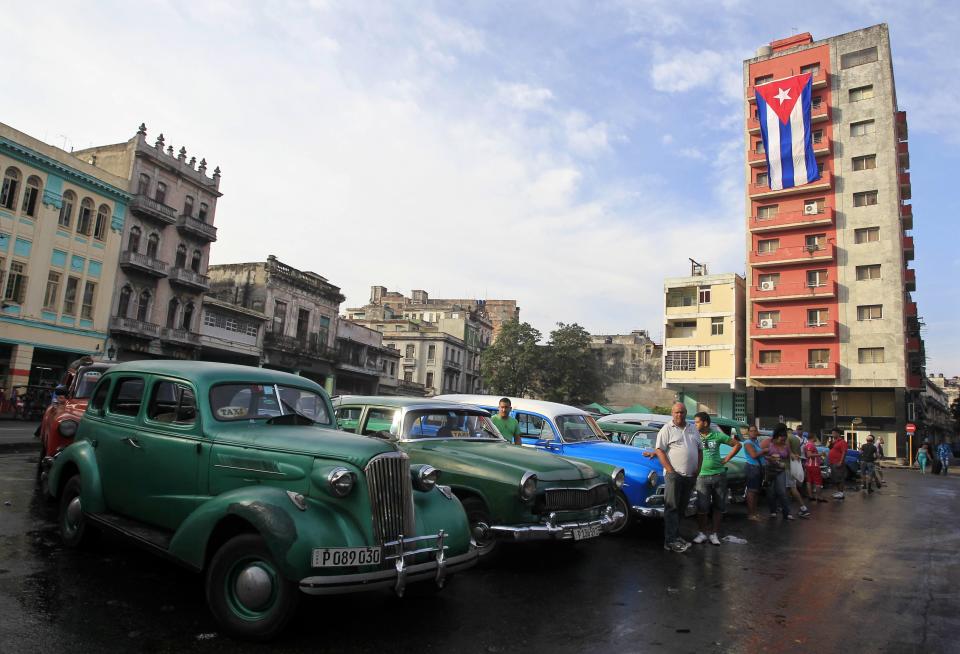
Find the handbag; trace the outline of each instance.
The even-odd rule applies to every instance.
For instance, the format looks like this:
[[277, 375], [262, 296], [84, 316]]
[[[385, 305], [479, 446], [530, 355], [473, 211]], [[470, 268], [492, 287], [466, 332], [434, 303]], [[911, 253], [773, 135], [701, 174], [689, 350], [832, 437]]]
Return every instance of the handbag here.
[[804, 472], [803, 467], [800, 461], [796, 460], [791, 460], [790, 465], [790, 473], [797, 483], [802, 483], [804, 480]]
[[785, 467], [782, 461], [768, 457], [764, 466], [764, 481], [767, 483], [772, 483], [778, 475], [784, 471]]

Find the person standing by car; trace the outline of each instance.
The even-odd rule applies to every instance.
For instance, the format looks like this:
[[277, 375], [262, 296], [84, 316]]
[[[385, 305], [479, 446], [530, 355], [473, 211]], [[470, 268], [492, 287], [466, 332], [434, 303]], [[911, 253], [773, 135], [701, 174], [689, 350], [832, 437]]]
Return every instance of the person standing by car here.
[[787, 441], [788, 428], [784, 423], [778, 423], [774, 428], [772, 437], [764, 442], [761, 447], [761, 451], [765, 458], [765, 478], [768, 482], [769, 504], [770, 518], [776, 518], [778, 505], [786, 520], [796, 520], [791, 511], [786, 489], [785, 478], [789, 473], [790, 450]]
[[797, 487], [803, 484], [803, 480], [798, 480], [793, 473], [793, 468], [799, 466], [800, 472], [804, 471], [801, 461], [802, 453], [802, 443], [800, 437], [794, 432], [788, 429], [787, 443], [790, 450], [790, 454], [787, 473], [785, 480], [786, 489], [789, 495], [799, 503], [799, 516], [802, 518], [810, 518], [811, 514], [808, 508], [804, 503], [803, 499]]
[[672, 421], [664, 425], [657, 434], [655, 450], [645, 456], [657, 456], [664, 468], [665, 483], [664, 510], [664, 548], [674, 552], [685, 552], [691, 545], [680, 537], [679, 528], [703, 461], [703, 452], [700, 436], [694, 426], [685, 420], [687, 412], [685, 406], [679, 402], [674, 404], [671, 411]]
[[844, 500], [844, 496], [846, 476], [847, 472], [845, 463], [845, 459], [847, 448], [847, 441], [843, 438], [841, 429], [834, 427], [831, 432], [830, 450], [828, 454], [828, 461], [831, 467], [831, 479], [834, 481], [836, 488], [833, 498], [837, 500]]
[[504, 397], [499, 400], [497, 414], [490, 419], [505, 439], [518, 446], [522, 445], [521, 434], [519, 423], [516, 418], [510, 416], [512, 405], [509, 398]]
[[816, 434], [810, 434], [802, 449], [806, 455], [804, 459], [807, 493], [810, 500], [816, 502], [826, 502], [827, 500], [819, 495], [823, 485], [821, 468], [822, 462], [822, 457], [818, 449], [818, 442]]
[[[710, 415], [705, 412], [697, 412], [694, 417], [694, 424], [700, 436], [702, 451], [702, 465], [696, 482], [697, 498], [697, 519], [700, 531], [692, 541], [697, 544], [701, 544], [709, 539], [710, 543], [716, 546], [720, 546], [719, 529], [726, 508], [727, 488], [726, 465], [741, 448], [739, 441], [721, 432], [712, 432]], [[721, 444], [729, 445], [732, 449], [725, 457], [721, 457], [719, 449]], [[708, 523], [708, 515], [712, 508], [712, 530]]]
[[874, 435], [868, 434], [865, 444], [860, 447], [860, 469], [862, 488], [862, 492], [873, 493], [873, 485], [875, 473], [874, 467], [877, 457], [877, 449], [874, 443]]
[[746, 438], [742, 443], [747, 463], [745, 467], [746, 485], [746, 500], [748, 512], [748, 520], [755, 521], [761, 521], [757, 508], [759, 492], [763, 481], [763, 459], [760, 452], [759, 431], [756, 426], [749, 426]]
[[946, 440], [942, 440], [937, 449], [937, 455], [941, 463], [941, 470], [943, 475], [948, 475], [948, 467], [951, 459], [952, 453], [950, 445]]

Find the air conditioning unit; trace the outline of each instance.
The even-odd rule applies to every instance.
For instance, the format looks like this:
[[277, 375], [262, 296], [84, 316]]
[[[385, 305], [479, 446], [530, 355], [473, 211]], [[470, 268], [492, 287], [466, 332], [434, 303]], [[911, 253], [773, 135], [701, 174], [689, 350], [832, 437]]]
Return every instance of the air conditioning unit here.
[[815, 204], [808, 204], [804, 206], [803, 215], [816, 215], [819, 213], [818, 206]]
[[809, 368], [816, 369], [824, 369], [828, 368], [829, 364], [828, 362], [823, 362], [813, 361], [808, 364]]
[[775, 283], [772, 281], [764, 281], [760, 283], [760, 291], [773, 291], [775, 288]]
[[774, 326], [774, 321], [771, 319], [761, 319], [759, 322], [759, 327], [762, 329], [772, 329]]

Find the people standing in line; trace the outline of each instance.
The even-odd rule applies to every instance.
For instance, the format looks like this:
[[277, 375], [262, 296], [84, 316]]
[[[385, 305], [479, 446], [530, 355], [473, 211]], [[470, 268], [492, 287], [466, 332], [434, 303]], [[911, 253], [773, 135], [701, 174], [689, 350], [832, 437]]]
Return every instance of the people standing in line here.
[[930, 456], [929, 457], [928, 443], [923, 443], [917, 453], [917, 464], [920, 468], [921, 474], [926, 474]]
[[519, 423], [516, 418], [510, 416], [512, 404], [509, 398], [504, 397], [499, 400], [497, 415], [493, 416], [491, 420], [505, 439], [518, 446], [522, 445], [521, 434]]
[[810, 434], [803, 446], [803, 451], [806, 456], [803, 460], [805, 468], [805, 475], [808, 498], [812, 501], [817, 502], [827, 502], [827, 499], [820, 495], [823, 485], [823, 481], [821, 469], [822, 463], [822, 456], [819, 451], [818, 446], [819, 443], [816, 434]]
[[847, 450], [847, 443], [839, 428], [834, 427], [831, 431], [831, 437], [829, 445], [828, 461], [831, 468], [831, 479], [835, 485], [836, 489], [833, 498], [837, 500], [843, 500], [845, 496], [846, 477], [847, 473], [845, 462], [845, 458]]
[[801, 472], [803, 468], [801, 461], [802, 445], [800, 437], [794, 432], [788, 429], [787, 443], [790, 450], [790, 454], [787, 473], [785, 480], [786, 492], [799, 503], [799, 516], [802, 518], [810, 518], [811, 514], [808, 508], [805, 504], [798, 489], [799, 482], [793, 474], [792, 465], [795, 462], [800, 465]]
[[747, 433], [747, 437], [742, 443], [746, 461], [745, 471], [746, 481], [746, 501], [748, 512], [748, 520], [755, 521], [761, 521], [757, 506], [759, 493], [763, 480], [763, 458], [760, 451], [761, 447], [759, 440], [759, 429], [755, 426], [750, 426]]
[[948, 467], [951, 459], [952, 453], [950, 445], [946, 440], [942, 440], [937, 449], [937, 455], [941, 462], [941, 474], [946, 475], [948, 474]]
[[874, 442], [874, 436], [869, 434], [860, 449], [860, 469], [862, 488], [862, 492], [873, 493], [873, 484], [875, 476], [875, 464], [877, 457], [877, 448]]
[[691, 544], [680, 537], [680, 520], [684, 515], [703, 461], [703, 452], [700, 436], [693, 424], [686, 422], [686, 407], [680, 402], [674, 404], [671, 411], [672, 421], [663, 426], [658, 432], [654, 451], [644, 454], [648, 457], [657, 456], [664, 468], [665, 484], [664, 507], [664, 549], [680, 553], [688, 550]]
[[787, 443], [788, 426], [779, 422], [774, 428], [772, 437], [764, 441], [761, 446], [761, 452], [765, 459], [764, 477], [768, 484], [768, 498], [770, 517], [776, 518], [779, 506], [786, 521], [796, 519], [792, 514], [786, 490], [786, 477], [789, 473], [790, 449]]
[[[716, 546], [720, 546], [719, 531], [723, 514], [726, 510], [727, 488], [727, 462], [741, 450], [741, 444], [737, 439], [720, 432], [712, 432], [711, 427], [711, 417], [705, 412], [697, 412], [694, 417], [694, 424], [700, 437], [702, 452], [702, 463], [696, 483], [697, 497], [697, 517], [699, 532], [693, 540], [697, 545], [707, 541]], [[732, 449], [725, 457], [721, 457], [719, 449], [721, 444], [729, 445]], [[708, 525], [708, 515], [712, 509], [712, 525]]]

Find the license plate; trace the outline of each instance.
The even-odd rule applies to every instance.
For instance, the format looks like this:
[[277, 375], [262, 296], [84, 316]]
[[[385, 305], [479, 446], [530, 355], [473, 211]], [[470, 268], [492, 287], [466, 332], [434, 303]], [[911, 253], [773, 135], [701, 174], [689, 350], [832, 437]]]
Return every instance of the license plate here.
[[381, 548], [361, 547], [354, 548], [314, 548], [312, 554], [312, 567], [347, 567], [352, 566], [375, 565], [381, 563]]
[[573, 529], [573, 538], [578, 541], [593, 538], [600, 536], [601, 531], [599, 526], [592, 526], [590, 527], [577, 528]]

